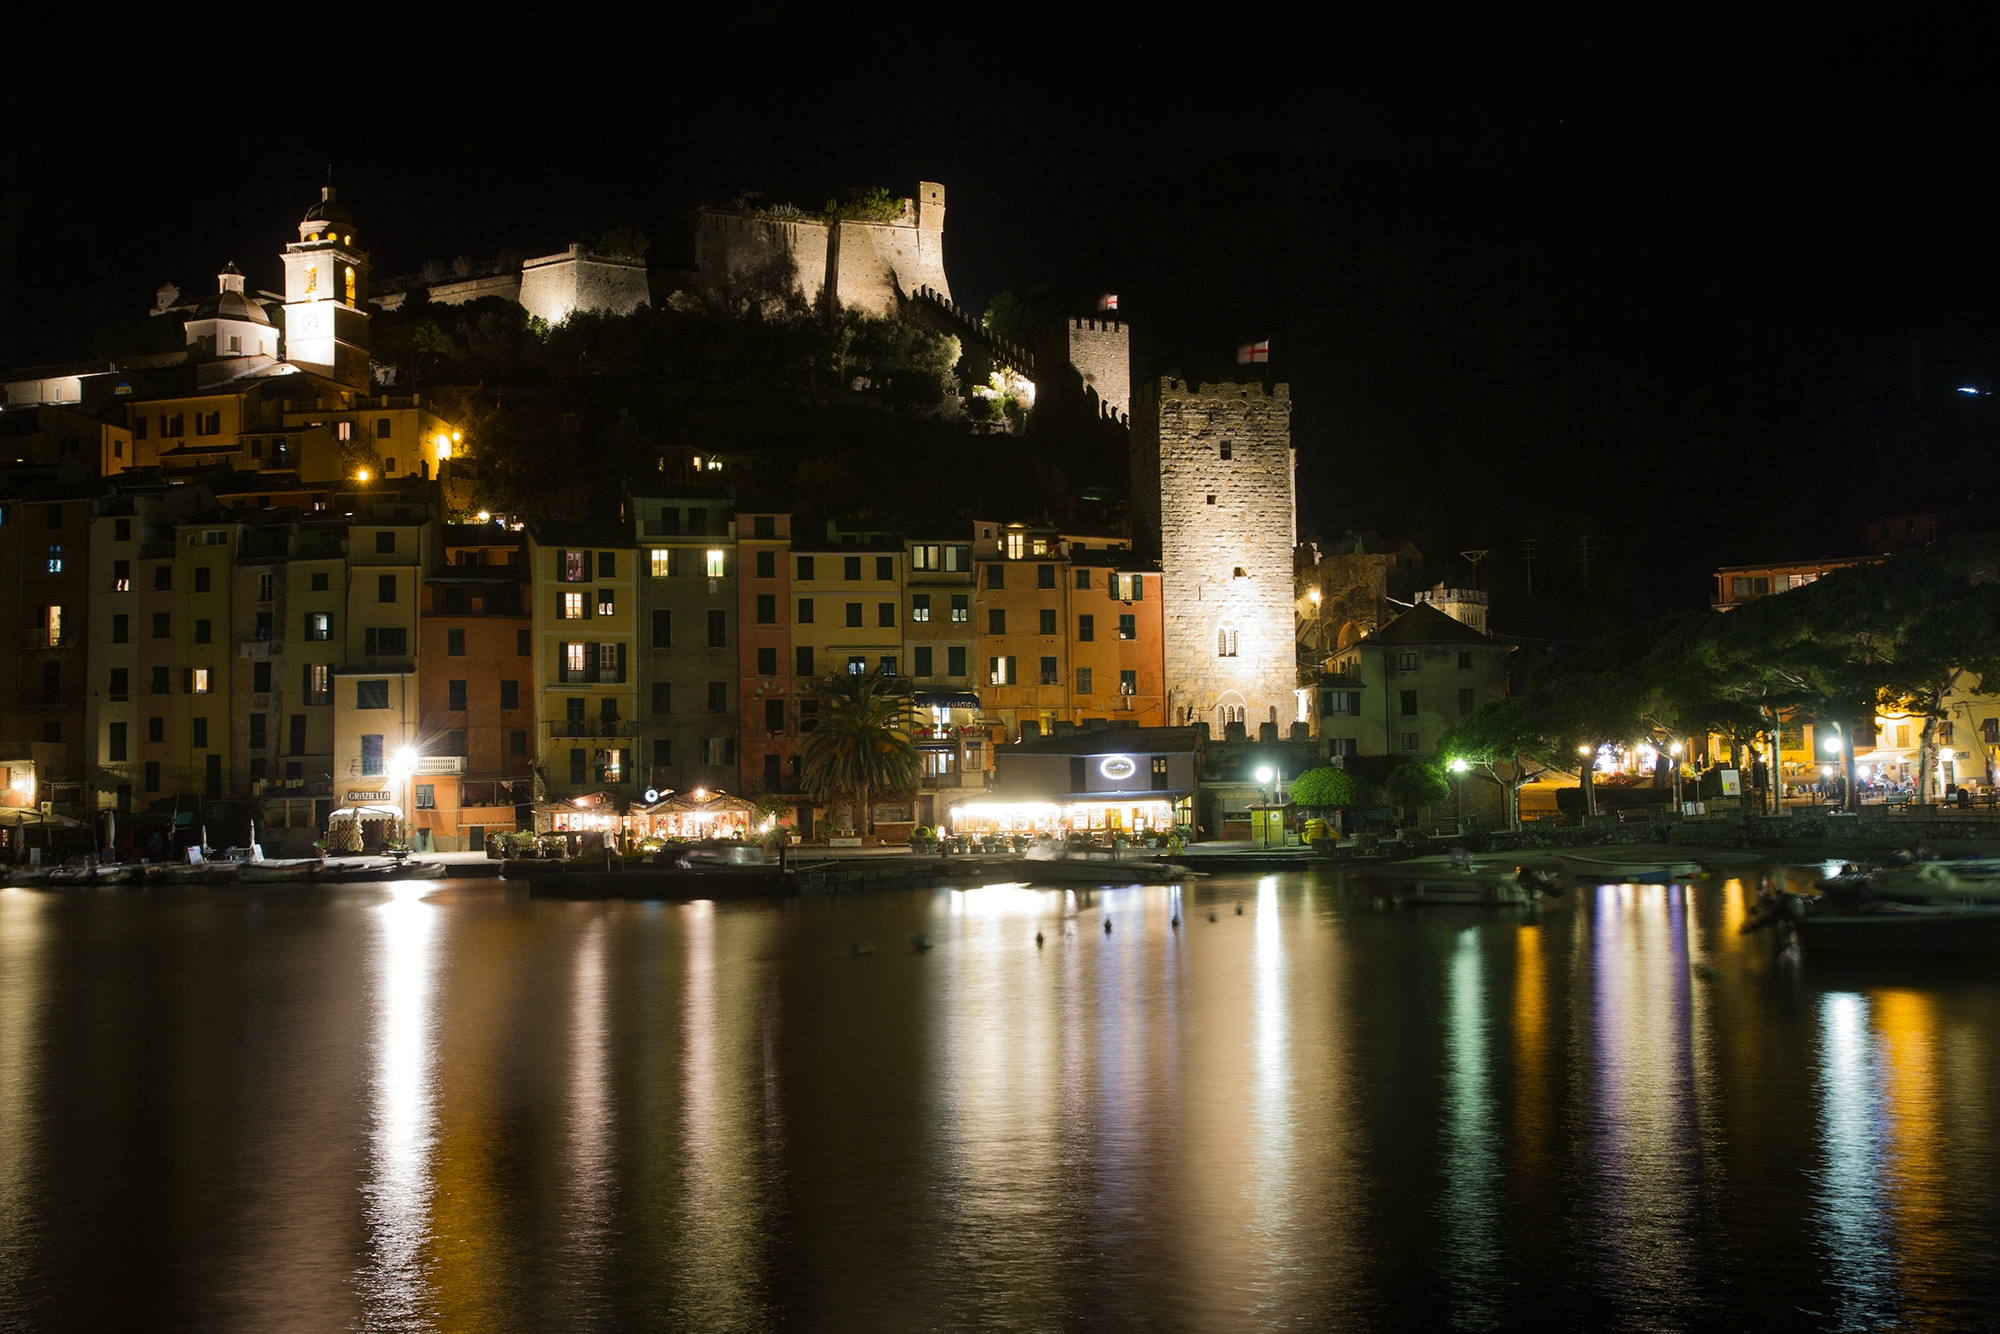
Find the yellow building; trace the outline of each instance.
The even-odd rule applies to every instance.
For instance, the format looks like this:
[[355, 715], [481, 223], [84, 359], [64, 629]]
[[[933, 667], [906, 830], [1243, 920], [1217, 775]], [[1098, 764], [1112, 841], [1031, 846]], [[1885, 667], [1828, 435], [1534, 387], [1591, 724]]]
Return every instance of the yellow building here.
[[633, 747], [639, 713], [636, 626], [638, 548], [628, 525], [584, 521], [532, 524], [529, 529], [533, 581], [538, 753], [552, 799], [605, 790], [628, 802], [636, 787]]
[[805, 678], [841, 673], [879, 672], [888, 675], [904, 675], [902, 614], [907, 554], [903, 541], [891, 534], [835, 535], [838, 540], [821, 543], [794, 542], [792, 553], [793, 650], [795, 675]]
[[239, 660], [231, 639], [233, 566], [248, 529], [227, 511], [213, 510], [184, 519], [174, 530], [175, 554], [167, 579], [171, 593], [170, 612], [155, 612], [146, 632], [153, 638], [171, 638], [174, 648], [174, 706], [167, 728], [173, 775], [170, 791], [213, 799], [237, 792], [231, 757], [233, 679]]

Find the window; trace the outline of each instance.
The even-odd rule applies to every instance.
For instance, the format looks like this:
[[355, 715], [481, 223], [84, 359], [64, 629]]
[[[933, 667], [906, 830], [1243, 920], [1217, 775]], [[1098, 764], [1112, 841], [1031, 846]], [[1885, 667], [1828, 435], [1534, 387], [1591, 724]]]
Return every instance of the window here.
[[151, 684], [151, 693], [158, 695], [164, 695], [170, 693], [170, 669], [166, 666], [156, 666], [152, 669]]
[[951, 620], [955, 623], [965, 623], [969, 621], [970, 603], [970, 595], [962, 594], [953, 594], [951, 598]]
[[757, 594], [755, 604], [755, 616], [757, 624], [776, 624], [776, 599], [774, 594]]
[[1474, 690], [1467, 688], [1461, 688], [1458, 692], [1458, 710], [1461, 715], [1468, 715], [1474, 712]]
[[1038, 611], [1038, 633], [1045, 635], [1053, 635], [1057, 633], [1057, 613], [1054, 609], [1044, 608]]
[[532, 632], [528, 629], [520, 629], [516, 631], [517, 639], [517, 656], [525, 658], [532, 657]]
[[915, 594], [912, 598], [911, 618], [912, 622], [929, 622], [931, 618], [931, 598], [929, 594]]
[[1118, 618], [1118, 639], [1123, 640], [1132, 640], [1136, 638], [1136, 622], [1135, 615], [1129, 614], [1121, 614]]
[[1217, 498], [1215, 493], [1207, 493], [1205, 497], [1205, 503], [1212, 506], [1216, 504]]
[[108, 687], [109, 697], [117, 702], [129, 699], [129, 670], [125, 668], [114, 668], [110, 670]]
[[448, 756], [465, 757], [469, 755], [467, 730], [448, 730], [445, 734], [443, 753]]
[[250, 749], [259, 750], [268, 748], [268, 715], [261, 713], [253, 713], [248, 716], [249, 729], [248, 744]]
[[415, 784], [414, 789], [415, 796], [413, 804], [416, 809], [435, 809], [435, 784]]
[[1076, 694], [1087, 695], [1093, 693], [1093, 670], [1089, 667], [1077, 667], [1076, 672]]
[[895, 577], [894, 556], [877, 556], [875, 563], [875, 576], [878, 581], [894, 581]]
[[798, 556], [797, 561], [797, 578], [808, 581], [815, 579], [815, 558], [811, 556]]
[[564, 551], [559, 553], [559, 577], [562, 582], [587, 582], [590, 578], [590, 566], [589, 553], [582, 551]]
[[913, 570], [922, 571], [938, 570], [942, 568], [941, 547], [937, 545], [915, 545], [910, 550], [910, 565]]
[[862, 577], [862, 558], [858, 556], [848, 556], [843, 558], [843, 579], [849, 581], [859, 581]]
[[527, 753], [527, 732], [523, 729], [515, 729], [510, 732], [510, 742], [509, 749], [512, 756], [525, 757]]
[[918, 646], [913, 649], [913, 671], [916, 676], [927, 677], [933, 675], [933, 648], [926, 646]]
[[776, 734], [784, 732], [785, 722], [784, 702], [780, 699], [765, 700], [765, 730], [769, 733]]
[[505, 710], [515, 710], [520, 707], [519, 680], [502, 680], [500, 684], [500, 709]]
[[[775, 551], [766, 549], [755, 552], [755, 563], [756, 577], [760, 579], [775, 579]], [[769, 519], [760, 518], [757, 522], [761, 524], [769, 524]], [[764, 536], [769, 534], [758, 534]]]
[[327, 664], [310, 664], [304, 668], [304, 683], [305, 703], [309, 705], [322, 705], [331, 703], [331, 666]]
[[707, 711], [712, 714], [717, 714], [727, 712], [728, 683], [724, 681], [709, 681], [707, 685]]
[[710, 648], [727, 648], [726, 611], [719, 609], [710, 609], [707, 614], [707, 643]]
[[466, 631], [462, 628], [447, 629], [447, 656], [466, 657]]
[[596, 576], [601, 579], [611, 579], [615, 577], [616, 552], [598, 552], [596, 563]]
[[1042, 656], [1040, 660], [1040, 684], [1045, 685], [1056, 685], [1060, 683], [1058, 658], [1051, 656]]
[[1052, 589], [1056, 587], [1055, 568], [1052, 564], [1039, 564], [1037, 568], [1037, 589]]
[[1126, 696], [1136, 695], [1136, 670], [1130, 669], [1120, 670], [1119, 694]]
[[1009, 657], [990, 657], [989, 662], [989, 685], [1011, 685], [1016, 681], [1015, 658]]
[[197, 618], [194, 623], [194, 642], [204, 644], [212, 642], [212, 620], [204, 618]]
[[665, 548], [651, 548], [649, 554], [649, 566], [650, 576], [654, 578], [670, 578], [674, 572], [673, 549]]
[[130, 560], [119, 560], [114, 562], [113, 592], [131, 592], [130, 565]]
[[718, 579], [725, 577], [725, 552], [721, 549], [709, 549], [706, 553], [705, 565], [707, 578]]
[[144, 767], [144, 791], [155, 794], [161, 790], [161, 765], [159, 761], [146, 761]]
[[967, 667], [967, 649], [961, 646], [949, 646], [947, 650], [947, 675], [953, 677], [962, 677], [966, 675]]
[[1417, 652], [1407, 651], [1398, 654], [1397, 667], [1398, 671], [1410, 671], [1417, 670], [1420, 665], [1420, 656]]
[[615, 615], [615, 591], [610, 589], [600, 589], [597, 593], [596, 614], [600, 617], [610, 617]]
[[581, 749], [574, 749], [569, 752], [569, 782], [574, 785], [585, 784], [588, 759], [585, 751]]
[[378, 439], [387, 439], [392, 438], [392, 418], [377, 418], [375, 425], [375, 434]]
[[164, 717], [151, 717], [147, 719], [148, 729], [147, 742], [152, 743], [164, 743]]
[[[812, 732], [816, 728], [818, 720], [816, 716], [818, 706], [816, 701], [809, 699], [801, 699], [798, 704], [798, 731], [802, 735]], [[798, 770], [798, 759], [794, 756], [794, 775], [796, 778]]]
[[1348, 715], [1358, 715], [1361, 711], [1360, 692], [1348, 691], [1321, 691], [1321, 711], [1323, 715], [1343, 714]]
[[257, 641], [269, 641], [273, 638], [274, 626], [274, 613], [267, 611], [260, 611], [255, 614], [254, 636]]
[[310, 591], [330, 591], [330, 578], [329, 573], [312, 573], [310, 580]]
[[1004, 565], [993, 563], [986, 566], [986, 587], [990, 589], [1000, 589], [1005, 587]]
[[655, 648], [670, 648], [672, 643], [671, 610], [657, 609], [652, 612], [652, 623], [651, 646]]
[[1010, 533], [1005, 536], [1005, 552], [1008, 558], [1017, 560], [1022, 558], [1025, 550], [1025, 542], [1024, 535], [1019, 533]]
[[1414, 690], [1403, 690], [1399, 692], [1400, 706], [1400, 715], [1406, 717], [1416, 716], [1418, 712], [1418, 692]]
[[[624, 681], [623, 644], [604, 643], [597, 645], [598, 679], [605, 682]], [[606, 700], [607, 708], [612, 701]]]
[[111, 642], [117, 644], [129, 643], [129, 615], [123, 614], [116, 614], [111, 619]]
[[47, 572], [53, 574], [61, 573], [64, 567], [63, 562], [63, 550], [61, 546], [56, 544], [52, 544], [47, 547], [46, 558], [46, 564]]
[[389, 682], [385, 680], [362, 680], [356, 682], [356, 708], [364, 710], [373, 709], [387, 709], [389, 705]]
[[[290, 715], [290, 744], [289, 753], [293, 755], [303, 754], [307, 744], [307, 717], [301, 714]], [[288, 766], [288, 769], [295, 770], [300, 766]]]
[[809, 646], [798, 646], [795, 650], [795, 674], [802, 677], [812, 677], [815, 673], [814, 668], [813, 649]]
[[757, 674], [761, 676], [775, 676], [778, 670], [777, 665], [777, 649], [773, 647], [760, 647], [757, 651]]
[[377, 554], [394, 554], [397, 549], [397, 536], [395, 530], [378, 530], [375, 534], [375, 550]]
[[1218, 631], [1218, 657], [1234, 657], [1238, 655], [1237, 631], [1233, 628], [1224, 628]]
[[468, 683], [464, 680], [448, 680], [448, 711], [457, 712], [466, 712], [468, 703]]
[[305, 638], [309, 641], [323, 642], [331, 640], [331, 616], [327, 613], [307, 613], [305, 617]]
[[861, 627], [863, 623], [863, 604], [859, 602], [847, 602], [845, 606], [845, 626], [850, 627]]
[[797, 623], [802, 624], [814, 624], [814, 600], [810, 598], [803, 598], [798, 600], [798, 608]]
[[988, 634], [1006, 634], [1006, 613], [1004, 609], [989, 609], [988, 620]]
[[169, 564], [162, 564], [154, 566], [154, 581], [153, 586], [155, 591], [171, 591], [173, 586], [173, 567]]
[[208, 566], [194, 568], [194, 591], [198, 593], [212, 591], [212, 583], [211, 570]]
[[1473, 665], [1473, 654], [1469, 651], [1460, 651], [1458, 654], [1458, 668], [1462, 670], [1472, 669]]
[[272, 689], [272, 664], [268, 660], [252, 663], [252, 693], [269, 693]]
[[192, 745], [197, 748], [205, 748], [208, 744], [208, 721], [205, 717], [191, 718], [192, 736]]
[[847, 661], [847, 671], [852, 676], [859, 676], [865, 674], [867, 670], [867, 658], [863, 655], [850, 655]]
[[689, 535], [706, 535], [708, 511], [704, 508], [691, 507], [687, 513], [688, 524], [687, 531]]
[[897, 623], [896, 615], [897, 605], [893, 602], [880, 602], [878, 606], [878, 628], [894, 628]]
[[1401, 734], [1401, 749], [1407, 751], [1414, 751], [1420, 748], [1420, 738], [1417, 732], [1406, 732]]
[[879, 658], [879, 673], [886, 677], [894, 677], [898, 671], [898, 661], [895, 655], [885, 655]]
[[[775, 516], [767, 515], [761, 515], [753, 517], [753, 537], [760, 539], [770, 539], [775, 538]], [[760, 577], [773, 577], [769, 575], [762, 575], [760, 570]]]
[[384, 760], [383, 734], [365, 734], [360, 737], [360, 756], [361, 770], [364, 775], [379, 775], [386, 772]]
[[566, 592], [561, 594], [561, 609], [560, 618], [567, 620], [580, 620], [584, 618], [585, 604], [585, 594], [578, 592]]
[[1075, 572], [1076, 576], [1075, 587], [1081, 590], [1091, 589], [1091, 576], [1089, 568], [1079, 568]]
[[392, 574], [378, 575], [378, 603], [394, 603], [397, 599], [396, 589], [397, 577]]
[[653, 749], [653, 762], [656, 767], [666, 767], [672, 765], [672, 744], [670, 739], [660, 738], [654, 740]]
[[364, 630], [364, 651], [367, 655], [400, 656], [407, 654], [407, 627], [370, 628]]

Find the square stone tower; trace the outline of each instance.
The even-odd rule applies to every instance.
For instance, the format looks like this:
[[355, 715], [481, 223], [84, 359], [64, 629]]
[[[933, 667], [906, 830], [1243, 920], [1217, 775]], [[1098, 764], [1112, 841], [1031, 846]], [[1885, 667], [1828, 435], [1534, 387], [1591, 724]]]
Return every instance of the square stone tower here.
[[1297, 716], [1293, 565], [1296, 526], [1293, 452], [1288, 385], [1205, 384], [1193, 391], [1182, 381], [1168, 379], [1142, 386], [1130, 420], [1135, 536], [1161, 561], [1164, 611], [1164, 652], [1169, 725], [1207, 721], [1219, 739], [1229, 722], [1242, 721], [1253, 739], [1264, 722], [1277, 722], [1282, 734]]

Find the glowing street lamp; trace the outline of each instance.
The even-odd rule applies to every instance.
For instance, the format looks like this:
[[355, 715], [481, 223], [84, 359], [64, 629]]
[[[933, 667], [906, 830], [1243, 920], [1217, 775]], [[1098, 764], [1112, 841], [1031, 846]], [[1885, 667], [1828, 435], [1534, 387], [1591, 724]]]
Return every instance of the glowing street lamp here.
[[367, 482], [370, 478], [370, 473], [368, 469], [362, 468], [357, 471], [356, 479], [361, 482]]

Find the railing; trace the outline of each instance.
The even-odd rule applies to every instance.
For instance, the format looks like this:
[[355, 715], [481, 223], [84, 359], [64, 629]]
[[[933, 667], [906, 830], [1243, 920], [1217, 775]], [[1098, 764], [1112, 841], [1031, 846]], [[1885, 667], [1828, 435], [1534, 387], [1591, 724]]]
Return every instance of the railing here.
[[25, 649], [60, 649], [74, 647], [78, 642], [81, 636], [70, 632], [57, 632], [53, 634], [46, 629], [26, 629], [21, 631], [21, 646]]
[[638, 723], [634, 720], [600, 718], [552, 721], [548, 724], [550, 737], [629, 737], [637, 735]]
[[67, 709], [73, 707], [73, 701], [60, 689], [52, 690], [44, 688], [24, 688], [19, 691], [19, 708], [38, 710], [47, 709]]

